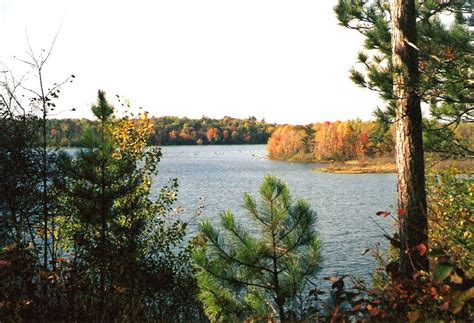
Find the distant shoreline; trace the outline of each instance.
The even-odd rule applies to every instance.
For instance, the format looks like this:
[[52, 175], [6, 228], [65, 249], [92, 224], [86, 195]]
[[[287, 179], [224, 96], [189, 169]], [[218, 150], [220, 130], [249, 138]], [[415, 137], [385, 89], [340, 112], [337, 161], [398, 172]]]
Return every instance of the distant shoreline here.
[[[390, 158], [374, 158], [370, 159], [341, 162], [330, 162], [327, 166], [313, 169], [313, 171], [337, 174], [373, 174], [396, 173], [396, 168], [395, 161]], [[433, 171], [440, 171], [445, 170], [451, 167], [454, 167], [469, 173], [474, 174], [474, 160], [429, 160], [426, 161], [426, 167]]]
[[[211, 144], [176, 144], [154, 145], [150, 145], [150, 147], [199, 147], [220, 146], [266, 146], [266, 144], [264, 143], [236, 143], [228, 144], [215, 143]], [[57, 149], [55, 148], [64, 149], [87, 149], [91, 147], [75, 146], [51, 146], [46, 148], [51, 149]]]
[[[298, 155], [297, 158], [291, 158], [287, 159], [281, 158], [277, 159], [273, 158], [268, 158], [271, 160], [294, 163], [305, 163], [319, 165], [312, 170], [315, 172], [320, 172], [336, 174], [373, 174], [396, 173], [396, 166], [394, 158], [390, 157], [385, 157], [369, 158], [361, 160], [339, 161], [318, 161], [311, 159], [309, 155]], [[474, 174], [474, 160], [470, 159], [458, 160], [448, 159], [450, 160], [437, 160], [432, 157], [425, 161], [426, 167], [434, 171], [441, 171], [451, 167], [454, 167], [469, 173]]]
[[[340, 161], [318, 161], [309, 158], [309, 155], [303, 156], [298, 156], [301, 158], [295, 158], [285, 159], [281, 158], [277, 159], [265, 155], [263, 158], [268, 160], [288, 163], [309, 164], [315, 165], [311, 171], [336, 174], [373, 174], [396, 173], [396, 167], [394, 158], [388, 157], [367, 158], [362, 160]], [[456, 160], [436, 160], [431, 157], [425, 163], [427, 167], [434, 171], [439, 171], [444, 170], [450, 167], [454, 167], [474, 175], [474, 159]], [[159, 145], [155, 147], [198, 147], [221, 146], [264, 146], [265, 144], [252, 143], [250, 144], [214, 144], [192, 145]], [[63, 149], [82, 149], [85, 147], [50, 147], [50, 149], [58, 148]]]

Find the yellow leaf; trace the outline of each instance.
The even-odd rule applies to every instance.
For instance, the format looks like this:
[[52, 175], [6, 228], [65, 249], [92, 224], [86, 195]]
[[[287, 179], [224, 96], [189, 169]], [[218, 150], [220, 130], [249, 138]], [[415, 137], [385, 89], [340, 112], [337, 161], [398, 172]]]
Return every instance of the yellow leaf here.
[[454, 274], [450, 276], [450, 279], [452, 283], [457, 284], [461, 284], [463, 283], [463, 279], [459, 276], [455, 274]]
[[416, 311], [409, 312], [408, 315], [408, 319], [410, 323], [414, 323], [419, 319], [421, 315], [421, 311], [419, 310], [414, 310]]
[[461, 292], [457, 292], [453, 298], [451, 305], [451, 310], [453, 314], [458, 314], [463, 308], [466, 302], [474, 298], [474, 287], [469, 288], [471, 289]]

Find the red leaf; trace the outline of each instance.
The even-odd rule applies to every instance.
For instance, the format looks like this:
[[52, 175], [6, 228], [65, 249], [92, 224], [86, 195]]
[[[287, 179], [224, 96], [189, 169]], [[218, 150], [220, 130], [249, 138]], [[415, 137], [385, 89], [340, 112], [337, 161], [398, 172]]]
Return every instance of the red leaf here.
[[446, 301], [440, 306], [441, 310], [446, 311], [449, 309], [449, 301]]
[[366, 306], [368, 313], [369, 311], [370, 316], [376, 316], [379, 312], [377, 308], [372, 306], [369, 304], [368, 306], [367, 304], [367, 308]]
[[377, 214], [375, 215], [380, 216], [386, 217], [391, 214], [389, 213], [391, 212], [385, 211], [379, 211], [375, 213]]
[[447, 293], [449, 292], [451, 288], [450, 286], [445, 284], [446, 285], [442, 285], [440, 289], [441, 292], [443, 293]]
[[405, 216], [406, 215], [406, 211], [403, 209], [398, 209], [398, 215], [401, 216]]
[[420, 256], [422, 256], [426, 253], [427, 249], [426, 245], [424, 244], [420, 244], [416, 246], [416, 248]]
[[379, 295], [381, 294], [381, 290], [374, 288], [370, 289], [369, 289], [367, 293], [368, 293], [369, 296]]

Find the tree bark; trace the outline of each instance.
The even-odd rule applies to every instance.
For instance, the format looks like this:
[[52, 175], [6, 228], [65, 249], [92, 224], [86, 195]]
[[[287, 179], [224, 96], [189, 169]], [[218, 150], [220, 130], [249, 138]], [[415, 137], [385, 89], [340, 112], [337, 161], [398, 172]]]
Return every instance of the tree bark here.
[[[273, 271], [273, 281], [275, 292], [275, 301], [278, 308], [280, 322], [286, 322], [286, 320], [284, 308], [285, 298], [282, 292], [279, 281], [278, 264], [276, 236], [276, 233], [273, 228], [271, 233], [272, 239], [272, 249], [273, 255], [272, 253]], [[274, 219], [273, 204], [273, 198], [270, 202], [270, 206], [271, 222], [273, 223]]]
[[427, 255], [417, 250], [417, 246], [421, 244], [427, 245], [427, 235], [428, 231], [424, 168], [424, 157], [422, 137], [422, 117], [419, 97], [417, 92], [419, 80], [418, 59], [418, 50], [416, 46], [416, 12], [414, 0], [393, 0], [391, 8], [392, 46], [392, 62], [394, 70], [393, 81], [393, 91], [396, 107], [396, 154], [398, 211], [400, 222], [400, 238], [401, 242], [400, 265], [401, 274], [405, 277], [411, 279], [413, 273], [422, 270], [428, 271], [429, 267]]
[[43, 84], [42, 72], [40, 66], [38, 69], [38, 75], [41, 94], [40, 98], [42, 111], [42, 120], [41, 118], [42, 126], [42, 180], [42, 198], [43, 206], [42, 204], [43, 212], [43, 237], [44, 241], [43, 252], [43, 264], [44, 270], [48, 270], [48, 219], [49, 215], [48, 204], [48, 173], [47, 150], [47, 104], [46, 106], [47, 99], [45, 95]]

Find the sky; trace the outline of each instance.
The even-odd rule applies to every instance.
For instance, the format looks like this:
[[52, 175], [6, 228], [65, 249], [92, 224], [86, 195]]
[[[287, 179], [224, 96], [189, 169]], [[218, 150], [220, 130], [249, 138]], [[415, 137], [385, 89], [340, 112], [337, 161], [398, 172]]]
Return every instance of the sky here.
[[48, 49], [57, 35], [53, 50], [44, 71], [47, 84], [62, 81], [72, 74], [76, 76], [74, 82], [63, 85], [55, 117], [91, 118], [90, 105], [95, 101], [98, 89], [105, 90], [112, 103], [116, 94], [131, 100], [133, 106], [142, 107], [155, 116], [173, 115], [194, 118], [205, 116], [213, 118], [228, 116], [243, 118], [251, 116], [271, 122], [297, 124], [360, 118], [364, 120], [372, 119], [373, 108], [384, 105], [373, 92], [358, 87], [349, 80], [349, 70], [354, 64], [364, 38], [356, 32], [339, 26], [332, 9], [338, 0], [156, 0], [152, 1], [140, 0], [126, 1], [112, 0], [0, 0], [0, 62], [17, 76], [25, 72], [25, 66], [16, 57], [27, 58], [28, 42], [36, 55], [43, 49]]

